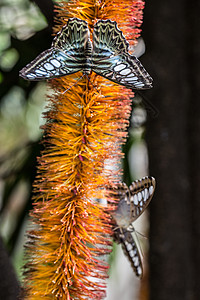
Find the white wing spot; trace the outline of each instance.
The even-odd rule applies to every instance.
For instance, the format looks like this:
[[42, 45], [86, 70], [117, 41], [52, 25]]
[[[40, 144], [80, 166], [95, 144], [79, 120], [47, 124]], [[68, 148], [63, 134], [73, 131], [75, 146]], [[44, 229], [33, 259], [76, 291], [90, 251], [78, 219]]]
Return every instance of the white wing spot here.
[[127, 79], [130, 80], [138, 80], [138, 77], [137, 76], [133, 76], [133, 74], [131, 74], [127, 76]]
[[137, 271], [137, 272], [140, 276], [142, 274], [142, 270], [140, 266], [138, 266]]
[[[129, 244], [126, 239], [124, 242], [127, 247], [128, 247]], [[124, 235], [120, 235], [122, 236], [123, 239], [124, 237]]]
[[120, 71], [126, 67], [126, 65], [124, 64], [120, 64], [114, 67], [114, 71], [116, 72]]
[[143, 87], [144, 85], [144, 83], [140, 82], [135, 83], [135, 86], [138, 87]]
[[32, 79], [36, 78], [35, 74], [29, 73], [31, 74], [27, 74], [26, 77]]
[[136, 194], [133, 196], [133, 201], [135, 205], [138, 205], [138, 198]]
[[40, 71], [40, 68], [39, 70], [35, 70], [36, 75], [40, 76], [47, 75], [47, 73], [43, 71]]
[[132, 248], [131, 244], [127, 243], [126, 247], [127, 245], [127, 249], [129, 252]]
[[60, 65], [61, 65], [59, 61], [55, 59], [53, 59], [50, 61], [51, 63], [52, 64], [56, 67], [60, 67]]
[[142, 199], [142, 195], [140, 191], [138, 194], [138, 197], [139, 203]]
[[134, 265], [134, 266], [138, 266], [139, 265], [139, 261], [138, 257], [136, 257], [133, 259]]
[[47, 70], [53, 70], [54, 69], [53, 65], [49, 63], [45, 63], [44, 66]]
[[154, 191], [153, 186], [150, 186], [149, 189], [149, 194], [152, 195], [153, 193], [153, 189]]
[[46, 74], [46, 69], [42, 67], [41, 66], [38, 70], [42, 72], [45, 72]]
[[133, 84], [137, 82], [136, 80], [131, 80], [133, 79], [130, 80], [129, 78], [125, 78], [124, 77], [123, 82], [128, 83], [132, 83]]
[[121, 75], [128, 75], [132, 72], [131, 71], [130, 69], [125, 69], [121, 71], [120, 74]]
[[146, 201], [149, 197], [148, 189], [146, 188], [145, 187], [144, 194], [144, 201]]
[[127, 203], [128, 202], [128, 198], [126, 194], [124, 197], [124, 201]]

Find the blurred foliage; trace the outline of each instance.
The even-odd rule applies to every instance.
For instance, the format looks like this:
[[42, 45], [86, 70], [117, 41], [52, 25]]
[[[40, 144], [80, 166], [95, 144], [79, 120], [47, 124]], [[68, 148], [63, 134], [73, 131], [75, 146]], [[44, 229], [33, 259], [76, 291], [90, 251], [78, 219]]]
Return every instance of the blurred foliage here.
[[[5, 0], [0, 2], [0, 111], [0, 142], [1, 144], [0, 153], [0, 231], [8, 251], [13, 256], [18, 257], [15, 261], [17, 265], [19, 261], [18, 253], [22, 257], [22, 248], [26, 216], [31, 207], [31, 196], [32, 184], [35, 176], [36, 164], [36, 157], [40, 155], [41, 146], [38, 142], [41, 136], [40, 126], [43, 122], [41, 114], [44, 109], [45, 91], [46, 83], [36, 83], [26, 82], [19, 78], [18, 74], [20, 69], [24, 66], [39, 53], [49, 46], [51, 42], [51, 29], [52, 23], [49, 18], [48, 22], [37, 5], [27, 0]], [[52, 18], [53, 20], [53, 13], [51, 12]]]
[[[7, 249], [14, 259], [15, 264], [19, 269], [22, 262], [22, 252], [24, 241], [24, 233], [27, 228], [27, 215], [32, 206], [31, 201], [31, 196], [32, 186], [36, 172], [36, 163], [42, 147], [39, 142], [42, 134], [40, 126], [44, 121], [42, 118], [42, 113], [45, 109], [45, 103], [46, 83], [28, 82], [20, 78], [18, 74], [21, 69], [41, 52], [49, 47], [52, 40], [51, 36], [54, 16], [53, 9], [53, 2], [49, 0], [38, 1], [18, 0], [3, 0], [0, 4], [0, 118], [0, 141], [1, 145], [0, 152], [0, 231]], [[124, 145], [125, 158], [123, 162], [125, 172], [124, 181], [129, 185], [135, 178], [146, 175], [147, 166], [139, 171], [137, 171], [137, 159], [135, 160], [134, 153], [139, 152], [147, 159], [145, 143], [143, 139], [144, 131], [143, 125], [146, 120], [146, 112], [142, 104], [141, 97], [137, 96], [134, 100], [133, 108], [133, 113], [129, 130], [129, 137], [126, 145]]]

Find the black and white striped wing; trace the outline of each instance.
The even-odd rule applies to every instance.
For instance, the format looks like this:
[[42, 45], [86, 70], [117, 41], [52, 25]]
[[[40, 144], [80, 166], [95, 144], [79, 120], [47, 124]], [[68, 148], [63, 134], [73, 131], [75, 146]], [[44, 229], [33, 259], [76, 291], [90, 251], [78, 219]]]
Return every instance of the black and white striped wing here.
[[67, 24], [63, 27], [61, 31], [57, 34], [52, 43], [52, 47], [49, 49], [43, 52], [30, 63], [20, 71], [20, 76], [24, 78], [24, 79], [36, 81], [54, 78], [67, 75], [72, 74], [84, 69], [86, 61], [85, 53], [85, 49], [89, 39], [89, 32], [87, 22], [76, 18], [73, 18], [68, 20]]
[[129, 189], [125, 183], [120, 183], [117, 188], [114, 192], [114, 196], [119, 199], [119, 201], [115, 210], [111, 212], [112, 216], [114, 220], [113, 228], [114, 236], [114, 240], [118, 243], [122, 245], [123, 250], [125, 254], [128, 258], [137, 276], [141, 277], [143, 272], [141, 254], [139, 249], [139, 245], [134, 238], [131, 233], [134, 229], [132, 224], [144, 211], [150, 202], [153, 196], [155, 189], [155, 178], [147, 176], [135, 181], [131, 184]]
[[125, 38], [122, 32], [118, 28], [116, 22], [109, 20], [100, 20], [95, 24], [93, 34], [93, 44], [92, 65], [92, 69], [95, 73], [121, 85], [125, 86], [132, 89], [148, 89], [152, 87], [152, 79], [140, 62], [135, 56], [131, 56], [128, 52], [128, 43]]
[[130, 262], [133, 269], [135, 273], [138, 277], [142, 277], [143, 273], [142, 256], [138, 246], [137, 247], [137, 243], [131, 233], [132, 232], [130, 232], [123, 228], [118, 228], [114, 233], [114, 239], [117, 243], [122, 245], [122, 248], [124, 253], [127, 257]]
[[130, 223], [134, 222], [144, 211], [149, 204], [153, 196], [155, 189], [156, 182], [154, 177], [146, 176], [141, 179], [137, 180], [134, 181], [129, 187], [130, 198], [131, 218]]
[[155, 178], [147, 176], [135, 181], [131, 184], [129, 189], [125, 183], [120, 183], [115, 191], [115, 196], [119, 201], [116, 210], [112, 211], [112, 215], [116, 223], [119, 227], [128, 228], [144, 211], [150, 202], [153, 196], [155, 189]]

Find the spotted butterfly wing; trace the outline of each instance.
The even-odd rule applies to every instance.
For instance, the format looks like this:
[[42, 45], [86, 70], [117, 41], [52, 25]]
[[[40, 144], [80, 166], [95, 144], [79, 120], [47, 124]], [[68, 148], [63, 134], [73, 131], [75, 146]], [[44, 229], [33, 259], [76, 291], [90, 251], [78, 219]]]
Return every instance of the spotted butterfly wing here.
[[141, 277], [143, 272], [141, 254], [140, 256], [139, 246], [129, 230], [134, 231], [132, 224], [144, 211], [150, 202], [152, 198], [153, 194], [155, 190], [155, 178], [147, 176], [135, 181], [131, 184], [129, 189], [125, 183], [121, 183], [118, 187], [114, 194], [119, 200], [117, 207], [112, 213], [113, 218], [115, 222], [113, 229], [114, 233], [114, 239], [122, 245], [123, 250], [125, 254], [128, 258], [137, 276]]
[[118, 28], [116, 22], [109, 20], [100, 20], [95, 24], [93, 34], [93, 43], [92, 66], [92, 70], [96, 73], [112, 81], [125, 86], [129, 88], [136, 89], [147, 89], [152, 87], [152, 79], [140, 62], [136, 57], [129, 54], [128, 51], [128, 43], [122, 33]]
[[128, 43], [122, 33], [117, 27], [117, 23], [110, 20], [99, 20], [94, 27], [93, 36], [93, 51], [91, 42], [89, 38], [89, 32], [87, 22], [76, 18], [71, 18], [57, 35], [54, 40], [51, 48], [43, 52], [24, 68], [20, 72], [20, 76], [28, 80], [38, 81], [41, 80], [55, 78], [75, 73], [82, 70], [85, 74], [89, 74], [91, 69], [96, 73], [112, 81], [133, 89], [147, 89], [152, 87], [152, 79], [137, 58], [128, 54]]
[[121, 227], [128, 228], [132, 222], [134, 222], [144, 211], [150, 202], [153, 196], [155, 189], [155, 181], [154, 177], [147, 176], [135, 181], [131, 184], [129, 189], [125, 183], [120, 183], [117, 188], [116, 193], [116, 197], [120, 199], [116, 209], [114, 212], [112, 212], [113, 217], [120, 228]]
[[131, 233], [131, 232], [126, 229], [122, 228], [121, 229], [117, 228], [114, 233], [114, 239], [117, 243], [122, 245], [122, 248], [124, 253], [127, 257], [130, 262], [133, 269], [135, 273], [138, 277], [142, 277], [143, 273], [142, 257], [138, 247]]
[[43, 52], [30, 63], [20, 71], [20, 76], [24, 78], [24, 79], [36, 81], [47, 79], [55, 78], [75, 73], [85, 68], [86, 62], [85, 50], [88, 46], [89, 40], [89, 32], [87, 22], [76, 18], [68, 19], [68, 22], [56, 36], [53, 41], [51, 48]]
[[155, 190], [155, 186], [156, 182], [154, 177], [146, 176], [141, 179], [137, 180], [134, 181], [129, 187], [129, 192], [131, 211], [131, 223], [135, 221], [144, 211], [149, 204], [153, 196]]

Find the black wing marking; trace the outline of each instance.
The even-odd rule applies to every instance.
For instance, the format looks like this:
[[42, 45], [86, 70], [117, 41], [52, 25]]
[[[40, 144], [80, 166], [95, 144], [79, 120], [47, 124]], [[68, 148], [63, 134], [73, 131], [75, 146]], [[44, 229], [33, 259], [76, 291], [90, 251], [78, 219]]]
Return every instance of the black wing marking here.
[[128, 43], [122, 33], [118, 28], [116, 22], [109, 20], [100, 20], [95, 24], [93, 34], [93, 45], [94, 43], [92, 58], [92, 70], [96, 73], [112, 81], [125, 86], [129, 88], [136, 89], [147, 89], [152, 87], [152, 79], [140, 62], [135, 56], [131, 56], [128, 52]]
[[41, 80], [54, 78], [67, 75], [72, 74], [84, 69], [86, 63], [85, 50], [87, 44], [89, 39], [89, 32], [87, 22], [79, 19], [73, 18], [68, 20], [68, 22], [56, 36], [53, 41], [51, 48], [43, 52], [24, 68], [20, 72], [20, 76], [24, 78], [24, 79], [37, 81]]
[[154, 177], [146, 176], [141, 179], [137, 180], [136, 180], [131, 184], [129, 188], [130, 196], [131, 218], [130, 223], [134, 222], [144, 211], [149, 204], [153, 196], [155, 189], [156, 182]]
[[111, 214], [114, 220], [113, 229], [114, 235], [114, 239], [117, 243], [122, 244], [123, 251], [128, 258], [137, 276], [141, 277], [143, 273], [141, 253], [139, 249], [139, 245], [133, 237], [130, 231], [134, 231], [132, 224], [144, 211], [150, 202], [154, 193], [155, 189], [155, 178], [147, 176], [135, 181], [129, 187], [124, 183], [119, 184], [117, 188], [113, 192], [114, 197], [118, 198], [119, 200], [116, 210], [112, 211]]
[[119, 201], [116, 210], [112, 211], [112, 215], [116, 222], [119, 227], [128, 228], [144, 211], [150, 202], [153, 196], [155, 189], [155, 178], [147, 176], [135, 181], [131, 184], [129, 189], [125, 183], [120, 183], [115, 191], [114, 195]]
[[59, 49], [57, 49], [51, 48], [43, 52], [30, 63], [19, 72], [20, 76], [27, 80], [38, 81], [42, 80], [55, 78], [75, 73], [81, 70], [81, 68], [80, 67], [76, 67], [75, 63], [75, 59], [72, 58], [67, 55]]
[[108, 19], [109, 20], [100, 20], [94, 25], [93, 38], [93, 44], [94, 44], [93, 48], [94, 54], [97, 54], [97, 56], [104, 56], [106, 52], [107, 50], [109, 54], [109, 56], [111, 52], [114, 56], [115, 55], [119, 53], [128, 53], [128, 49], [129, 45], [124, 36], [121, 30], [118, 29], [116, 21], [112, 21]]
[[141, 278], [143, 274], [143, 270], [142, 259], [141, 253], [137, 245], [137, 244], [132, 235], [131, 232], [127, 231], [127, 229], [123, 228], [118, 228], [118, 229], [114, 231], [114, 239], [117, 243], [122, 245], [122, 248], [124, 253], [127, 257], [130, 262], [133, 269], [136, 275]]
[[61, 31], [56, 35], [52, 43], [52, 47], [60, 49], [66, 53], [73, 54], [72, 55], [76, 54], [76, 59], [82, 61], [89, 38], [90, 35], [87, 23], [86, 21], [76, 18], [73, 18], [69, 19], [66, 25], [62, 27]]

